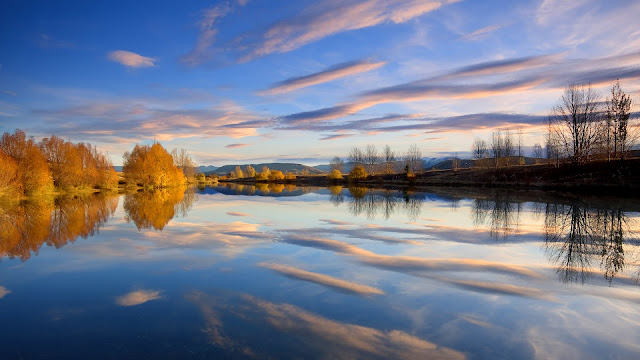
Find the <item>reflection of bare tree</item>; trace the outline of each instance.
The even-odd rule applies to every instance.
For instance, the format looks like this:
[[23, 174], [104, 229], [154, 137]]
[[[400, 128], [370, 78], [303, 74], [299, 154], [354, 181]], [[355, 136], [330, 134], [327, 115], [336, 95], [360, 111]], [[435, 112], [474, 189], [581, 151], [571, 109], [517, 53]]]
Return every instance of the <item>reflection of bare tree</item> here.
[[551, 260], [558, 266], [557, 272], [562, 282], [578, 282], [583, 283], [596, 271], [595, 266], [599, 265], [603, 272], [605, 278], [610, 282], [625, 268], [625, 254], [624, 243], [632, 240], [633, 234], [631, 221], [622, 209], [594, 209], [582, 204], [563, 205], [553, 204], [548, 204], [545, 216], [545, 247]]
[[370, 191], [366, 188], [360, 187], [349, 187], [349, 191], [352, 197], [348, 203], [348, 207], [351, 214], [355, 216], [365, 215], [369, 219], [375, 218], [380, 211], [386, 220], [397, 210], [401, 209], [405, 211], [408, 217], [412, 220], [417, 219], [420, 213], [422, 202], [422, 198], [414, 192], [408, 191], [400, 193], [390, 190]]
[[92, 236], [108, 219], [116, 210], [118, 202], [118, 197], [113, 195], [90, 195], [82, 197], [63, 197], [54, 201], [38, 200], [17, 204], [12, 204], [5, 207], [0, 207], [0, 256], [18, 257], [24, 261], [28, 260], [32, 253], [37, 253], [43, 243], [59, 248], [75, 240], [79, 237], [86, 238]]
[[197, 198], [192, 189], [186, 189], [182, 187], [177, 187], [148, 191], [143, 191], [125, 195], [124, 208], [127, 214], [126, 221], [133, 221], [138, 229], [153, 228], [157, 230], [162, 230], [167, 223], [179, 212], [183, 217], [190, 210]]
[[508, 193], [500, 192], [494, 192], [492, 199], [475, 199], [472, 206], [472, 213], [474, 224], [481, 225], [490, 222], [490, 233], [492, 238], [497, 239], [501, 238], [505, 239], [518, 233], [519, 222], [522, 209], [522, 203], [513, 201], [511, 197]]

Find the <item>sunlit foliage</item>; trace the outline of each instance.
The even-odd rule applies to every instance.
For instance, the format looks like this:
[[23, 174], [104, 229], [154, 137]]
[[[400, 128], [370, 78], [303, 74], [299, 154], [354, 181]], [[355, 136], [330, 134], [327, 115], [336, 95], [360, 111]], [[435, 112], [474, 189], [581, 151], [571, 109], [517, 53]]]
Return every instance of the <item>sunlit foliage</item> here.
[[349, 180], [352, 181], [356, 181], [365, 179], [368, 175], [365, 169], [362, 165], [356, 165], [351, 171], [349, 174]]
[[179, 186], [185, 184], [185, 178], [182, 170], [175, 166], [172, 156], [157, 142], [152, 145], [136, 145], [131, 152], [126, 152], [123, 157], [124, 159], [123, 170], [127, 184], [149, 187], [159, 187]]
[[185, 192], [184, 187], [175, 187], [171, 188], [150, 191], [144, 191], [126, 195], [124, 201], [124, 208], [127, 215], [125, 220], [133, 221], [138, 229], [145, 229], [152, 228], [156, 230], [162, 230], [169, 221], [179, 212], [186, 213], [191, 207], [196, 199], [195, 194], [191, 192]]
[[283, 180], [285, 178], [283, 173], [281, 172], [283, 171], [275, 170], [271, 170], [268, 177], [268, 180], [271, 181]]
[[343, 176], [340, 170], [336, 169], [333, 169], [328, 173], [327, 178], [331, 180], [339, 180], [343, 179]]

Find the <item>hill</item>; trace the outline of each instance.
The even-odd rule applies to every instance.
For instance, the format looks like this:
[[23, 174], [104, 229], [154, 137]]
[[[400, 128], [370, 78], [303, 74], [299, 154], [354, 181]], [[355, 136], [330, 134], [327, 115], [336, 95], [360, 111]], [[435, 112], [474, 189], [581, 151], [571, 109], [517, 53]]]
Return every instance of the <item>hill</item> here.
[[[282, 171], [283, 173], [292, 172], [295, 174], [302, 174], [306, 170], [310, 175], [317, 174], [321, 174], [325, 172], [316, 168], [300, 164], [292, 163], [261, 163], [259, 164], [249, 164], [259, 172], [260, 172], [263, 166], [267, 166], [269, 169]], [[235, 170], [236, 166], [240, 166], [244, 170], [248, 164], [240, 165], [232, 164], [234, 165], [225, 165], [214, 170], [213, 171], [205, 172], [205, 175], [226, 175], [230, 172]]]

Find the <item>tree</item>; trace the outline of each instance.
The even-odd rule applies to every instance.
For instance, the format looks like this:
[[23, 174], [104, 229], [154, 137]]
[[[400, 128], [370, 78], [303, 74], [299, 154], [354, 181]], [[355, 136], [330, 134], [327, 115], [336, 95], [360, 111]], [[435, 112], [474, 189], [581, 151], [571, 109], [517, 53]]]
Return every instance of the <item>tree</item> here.
[[476, 137], [474, 140], [472, 147], [472, 151], [473, 157], [476, 161], [476, 163], [479, 167], [481, 160], [487, 157], [488, 151], [488, 147], [487, 142], [483, 139]]
[[395, 168], [396, 157], [394, 152], [390, 147], [389, 145], [385, 145], [383, 152], [384, 166], [384, 170], [386, 174], [390, 174], [394, 172]]
[[409, 147], [405, 155], [405, 167], [408, 171], [407, 173], [415, 174], [422, 170], [423, 165], [421, 152], [417, 145], [413, 144], [409, 146]]
[[334, 156], [330, 163], [330, 168], [333, 170], [337, 170], [341, 173], [344, 169], [344, 162], [340, 157], [336, 156]]
[[331, 180], [339, 180], [343, 179], [343, 176], [340, 170], [336, 169], [333, 169], [328, 173], [327, 178]]
[[372, 144], [367, 144], [364, 156], [364, 161], [366, 165], [369, 174], [373, 175], [375, 174], [376, 166], [379, 162], [380, 158], [377, 151], [376, 147]]
[[355, 165], [363, 165], [364, 163], [364, 155], [360, 149], [356, 147], [353, 147], [350, 151], [348, 155], [348, 160]]
[[256, 170], [251, 165], [247, 165], [245, 169], [244, 175], [247, 177], [251, 178], [256, 176]]
[[244, 178], [244, 175], [242, 170], [240, 166], [236, 166], [235, 169], [235, 174], [236, 178]]
[[41, 151], [32, 138], [27, 140], [24, 132], [20, 130], [15, 130], [14, 134], [5, 132], [0, 140], [0, 150], [6, 155], [10, 156], [17, 165], [20, 176], [20, 182], [23, 192], [28, 195], [45, 192], [53, 188], [53, 182], [47, 161]]
[[619, 156], [622, 160], [626, 151], [631, 147], [628, 134], [628, 124], [631, 113], [632, 100], [630, 96], [624, 93], [620, 87], [619, 82], [618, 82], [611, 88], [612, 98], [607, 98], [606, 123], [606, 149], [609, 161], [612, 155], [615, 158]]
[[493, 157], [495, 168], [499, 167], [499, 159], [504, 156], [504, 143], [501, 131], [494, 131], [491, 136], [490, 152], [492, 159]]
[[174, 162], [174, 166], [182, 170], [184, 175], [189, 181], [193, 181], [197, 172], [198, 165], [191, 157], [187, 150], [183, 148], [178, 149], [174, 148], [171, 152]]
[[544, 154], [542, 147], [539, 143], [536, 143], [533, 147], [533, 152], [532, 154], [535, 159], [536, 163], [540, 160], [539, 159], [543, 158]]
[[7, 198], [22, 194], [23, 191], [21, 181], [20, 182], [21, 176], [17, 162], [10, 156], [5, 154], [1, 149], [0, 152], [0, 198]]
[[291, 172], [288, 172], [288, 173], [284, 175], [284, 179], [288, 181], [292, 181], [296, 179], [296, 175]]
[[173, 158], [160, 143], [155, 142], [152, 146], [146, 145], [140, 145], [136, 144], [133, 150], [124, 154], [123, 171], [127, 183], [147, 187], [166, 187], [183, 185], [185, 180], [183, 171], [175, 166]]
[[570, 158], [573, 163], [584, 163], [592, 157], [601, 133], [602, 107], [598, 93], [589, 86], [583, 86], [572, 84], [566, 88], [559, 102], [552, 110], [549, 117], [549, 129], [551, 138], [559, 145], [564, 153]]
[[268, 176], [268, 180], [271, 181], [283, 180], [284, 178], [284, 173], [283, 175], [282, 171], [276, 170], [271, 170]]
[[364, 179], [366, 179], [368, 175], [365, 169], [362, 165], [356, 165], [351, 171], [349, 174], [349, 180], [352, 181], [358, 181]]
[[269, 180], [270, 173], [271, 173], [270, 169], [266, 166], [262, 166], [262, 171], [256, 176], [256, 180], [262, 181], [266, 181]]

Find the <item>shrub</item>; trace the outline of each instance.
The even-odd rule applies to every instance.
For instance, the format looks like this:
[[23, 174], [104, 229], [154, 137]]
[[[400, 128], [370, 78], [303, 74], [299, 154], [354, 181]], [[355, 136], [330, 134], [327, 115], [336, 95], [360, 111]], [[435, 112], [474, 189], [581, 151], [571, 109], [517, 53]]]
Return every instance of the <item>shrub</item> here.
[[271, 170], [269, 175], [268, 176], [268, 180], [272, 181], [283, 180], [284, 178], [284, 176], [282, 172], [278, 170]]
[[351, 171], [349, 174], [349, 180], [352, 181], [358, 181], [364, 179], [366, 179], [367, 175], [368, 175], [364, 167], [360, 165], [356, 165]]
[[291, 172], [288, 172], [284, 177], [284, 179], [288, 181], [292, 181], [296, 179], [296, 175]]
[[343, 176], [339, 169], [333, 169], [328, 173], [327, 178], [331, 180], [339, 180], [343, 179]]

